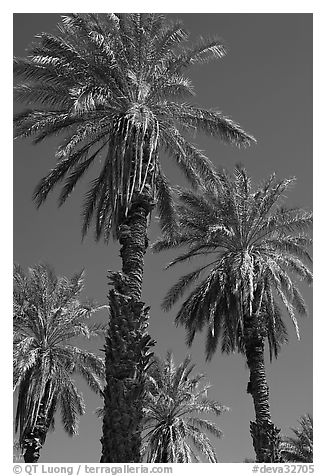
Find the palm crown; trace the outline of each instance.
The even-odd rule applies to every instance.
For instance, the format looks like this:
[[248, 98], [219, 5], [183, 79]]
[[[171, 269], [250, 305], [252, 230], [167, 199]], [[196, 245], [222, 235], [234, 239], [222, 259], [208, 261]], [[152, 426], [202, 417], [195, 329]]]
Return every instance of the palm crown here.
[[187, 463], [200, 461], [199, 455], [204, 455], [211, 463], [218, 462], [216, 452], [205, 431], [218, 438], [223, 434], [214, 422], [203, 417], [204, 414], [212, 414], [216, 416], [228, 409], [216, 401], [208, 398], [207, 393], [211, 387], [208, 383], [202, 384], [204, 375], [200, 374], [191, 376], [194, 366], [188, 356], [178, 367], [174, 363], [172, 354], [168, 353], [164, 361], [156, 359], [155, 364], [150, 370], [148, 389], [144, 411], [144, 425], [143, 452], [147, 458], [147, 462], [162, 462]]
[[16, 432], [19, 427], [20, 444], [23, 444], [25, 438], [34, 428], [42, 408], [48, 428], [53, 426], [56, 408], [60, 408], [64, 429], [71, 435], [76, 434], [78, 429], [78, 416], [83, 414], [85, 410], [84, 401], [73, 380], [73, 373], [80, 374], [94, 391], [98, 393], [102, 392], [105, 369], [103, 360], [95, 354], [79, 348], [71, 343], [71, 339], [79, 336], [92, 337], [103, 331], [101, 325], [88, 326], [85, 320], [97, 309], [91, 303], [83, 304], [77, 299], [83, 288], [83, 273], [76, 274], [70, 279], [57, 277], [48, 265], [39, 265], [29, 270], [29, 276], [16, 264], [14, 272], [14, 390], [18, 387], [18, 399], [16, 417]]
[[295, 435], [294, 437], [286, 437], [283, 441], [281, 445], [282, 456], [285, 461], [292, 462], [302, 462], [304, 463], [313, 462], [313, 419], [310, 414], [306, 414], [299, 419], [300, 428], [292, 428], [292, 430]]
[[280, 343], [286, 341], [286, 329], [281, 317], [280, 303], [284, 305], [299, 335], [295, 311], [304, 316], [308, 310], [294, 276], [311, 284], [312, 274], [308, 267], [312, 260], [308, 251], [312, 240], [306, 232], [312, 224], [312, 213], [298, 208], [285, 208], [282, 204], [282, 195], [293, 183], [294, 179], [278, 181], [273, 174], [255, 190], [245, 169], [237, 167], [232, 178], [225, 172], [221, 173], [214, 186], [204, 188], [202, 192], [180, 191], [179, 198], [180, 227], [177, 236], [160, 239], [153, 247], [157, 251], [169, 248], [186, 246], [187, 250], [167, 265], [172, 266], [198, 256], [209, 261], [182, 277], [168, 292], [162, 305], [167, 311], [203, 273], [207, 274], [184, 302], [176, 317], [176, 322], [184, 324], [188, 332], [188, 343], [192, 343], [195, 333], [207, 327], [206, 355], [211, 359], [221, 337], [223, 351], [244, 350], [244, 325], [246, 318], [254, 318], [255, 326], [269, 341], [271, 354], [277, 355]]
[[227, 52], [218, 38], [206, 39], [191, 46], [187, 44], [188, 35], [179, 21], [168, 22], [164, 16], [156, 14], [76, 14], [63, 17], [59, 27], [60, 35], [40, 34], [38, 43], [31, 48], [26, 59], [15, 58], [14, 71], [21, 80], [16, 87], [16, 98], [20, 101], [36, 104], [37, 108], [27, 110], [15, 116], [16, 137], [34, 136], [37, 143], [50, 136], [66, 132], [66, 136], [57, 148], [56, 155], [58, 163], [38, 185], [34, 197], [39, 206], [55, 186], [65, 178], [58, 204], [63, 204], [81, 178], [95, 162], [101, 163], [101, 169], [85, 196], [83, 234], [87, 231], [94, 217], [97, 238], [103, 236], [107, 240], [112, 229], [115, 236], [118, 225], [127, 213], [133, 199], [140, 194], [150, 191], [151, 199], [157, 202], [162, 227], [167, 231], [174, 224], [174, 217], [170, 186], [159, 162], [159, 151], [165, 150], [181, 169], [194, 186], [198, 184], [200, 176], [210, 181], [214, 175], [209, 162], [202, 152], [189, 142], [182, 132], [197, 129], [228, 142], [243, 145], [250, 144], [254, 139], [233, 122], [219, 112], [204, 109], [180, 101], [195, 94], [191, 82], [184, 74], [185, 69], [193, 64], [223, 57]]

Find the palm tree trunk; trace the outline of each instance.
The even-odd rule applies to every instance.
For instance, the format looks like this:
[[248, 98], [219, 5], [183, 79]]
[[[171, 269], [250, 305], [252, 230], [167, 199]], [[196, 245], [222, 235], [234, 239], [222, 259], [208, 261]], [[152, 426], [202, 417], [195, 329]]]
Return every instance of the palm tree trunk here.
[[36, 430], [32, 432], [28, 434], [27, 434], [23, 444], [23, 452], [24, 462], [27, 463], [34, 463], [38, 462], [40, 455], [40, 451], [42, 447], [42, 445], [40, 442], [40, 435]]
[[101, 463], [111, 463], [115, 462], [126, 463], [130, 462], [135, 463], [140, 462], [140, 455], [143, 409], [144, 381], [144, 373], [152, 354], [150, 349], [154, 342], [147, 332], [149, 308], [140, 300], [142, 285], [144, 261], [144, 255], [148, 246], [147, 231], [147, 217], [153, 205], [148, 195], [141, 195], [134, 202], [125, 221], [120, 228], [119, 239], [121, 246], [120, 254], [122, 258], [122, 273], [109, 273], [110, 282], [113, 286], [109, 293], [110, 311], [110, 320], [107, 333], [105, 346], [106, 366], [106, 386], [104, 390], [104, 409]]
[[24, 435], [23, 446], [23, 455], [25, 463], [37, 463], [40, 457], [40, 452], [45, 442], [46, 437], [48, 429], [48, 426], [45, 414], [45, 405], [43, 401], [40, 406], [39, 414], [37, 420], [36, 424], [33, 430], [28, 432]]
[[279, 451], [280, 438], [279, 434], [280, 430], [272, 423], [269, 402], [269, 390], [266, 378], [264, 356], [264, 336], [259, 334], [258, 330], [251, 328], [246, 330], [247, 336], [245, 346], [245, 351], [248, 365], [250, 372], [250, 378], [247, 389], [247, 392], [251, 394], [253, 398], [256, 420], [250, 422], [250, 430], [256, 455], [256, 462], [281, 462], [280, 449]]

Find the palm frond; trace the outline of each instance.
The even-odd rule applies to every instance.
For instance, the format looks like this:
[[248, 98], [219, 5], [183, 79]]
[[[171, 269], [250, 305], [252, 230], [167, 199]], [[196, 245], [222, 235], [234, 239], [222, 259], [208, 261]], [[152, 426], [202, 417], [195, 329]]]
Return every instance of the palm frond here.
[[172, 236], [175, 234], [178, 227], [177, 222], [177, 216], [174, 203], [173, 194], [173, 190], [170, 185], [165, 175], [161, 172], [157, 177], [157, 201], [158, 211], [160, 222], [160, 227], [163, 233]]

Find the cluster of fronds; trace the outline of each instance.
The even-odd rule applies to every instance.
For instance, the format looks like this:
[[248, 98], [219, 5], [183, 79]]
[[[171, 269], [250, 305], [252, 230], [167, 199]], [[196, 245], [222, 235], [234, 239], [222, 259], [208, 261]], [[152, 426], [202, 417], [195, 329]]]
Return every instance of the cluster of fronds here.
[[295, 429], [291, 428], [295, 435], [295, 437], [286, 437], [283, 441], [281, 445], [281, 452], [283, 460], [287, 462], [308, 463], [313, 463], [313, 420], [312, 415], [309, 414], [302, 416], [299, 420], [300, 427]]
[[226, 49], [218, 38], [202, 39], [194, 45], [188, 45], [188, 34], [179, 21], [169, 21], [161, 14], [73, 14], [63, 17], [56, 35], [45, 33], [38, 35], [37, 42], [30, 48], [27, 58], [15, 58], [14, 71], [19, 80], [15, 88], [16, 99], [33, 107], [15, 116], [16, 137], [34, 137], [35, 144], [54, 135], [64, 135], [55, 153], [58, 163], [40, 182], [35, 191], [34, 197], [38, 206], [42, 204], [52, 189], [64, 179], [59, 201], [61, 206], [70, 195], [78, 182], [93, 164], [100, 164], [101, 169], [85, 196], [83, 211], [83, 235], [87, 231], [94, 218], [96, 237], [108, 239], [112, 230], [115, 237], [118, 227], [128, 211], [133, 200], [147, 188], [158, 203], [158, 210], [163, 230], [168, 232], [175, 220], [171, 187], [159, 163], [159, 151], [165, 150], [194, 186], [204, 179], [210, 181], [215, 175], [209, 161], [201, 151], [187, 140], [183, 132], [197, 130], [239, 146], [249, 144], [255, 139], [221, 113], [196, 107], [183, 101], [194, 94], [192, 83], [184, 74], [186, 68], [193, 64], [221, 58], [226, 54]]
[[287, 340], [286, 329], [281, 317], [281, 304], [285, 307], [294, 325], [299, 339], [298, 325], [295, 313], [304, 316], [307, 312], [306, 305], [295, 278], [312, 283], [312, 274], [309, 268], [312, 261], [309, 252], [312, 241], [307, 232], [312, 224], [312, 213], [299, 208], [285, 208], [282, 204], [282, 197], [293, 183], [294, 179], [278, 181], [274, 174], [254, 190], [246, 170], [237, 167], [232, 178], [225, 172], [220, 173], [215, 183], [205, 187], [199, 192], [179, 191], [179, 227], [171, 237], [163, 237], [154, 246], [154, 251], [186, 246], [186, 250], [171, 262], [169, 267], [199, 256], [204, 261], [199, 268], [181, 277], [164, 298], [163, 308], [168, 311], [190, 286], [206, 274], [184, 302], [176, 317], [176, 322], [184, 325], [188, 332], [187, 343], [191, 344], [196, 332], [207, 328], [206, 356], [211, 358], [221, 338], [223, 351], [244, 350], [244, 321], [246, 317], [255, 317], [257, 325], [269, 342], [271, 355], [277, 356], [280, 344]]
[[56, 277], [52, 269], [46, 265], [40, 265], [29, 269], [28, 276], [17, 264], [14, 269], [14, 361], [13, 365], [14, 375], [14, 390], [18, 388], [18, 398], [16, 416], [16, 431], [19, 431], [19, 441], [22, 446], [25, 438], [34, 430], [41, 412], [48, 429], [53, 428], [55, 411], [60, 408], [64, 428], [70, 436], [76, 434], [78, 429], [78, 419], [85, 411], [84, 399], [75, 385], [73, 377], [75, 373], [80, 374], [86, 381], [92, 390], [98, 393], [102, 392], [105, 373], [104, 361], [95, 354], [72, 345], [71, 339], [80, 336], [89, 338], [103, 333], [103, 325], [89, 325], [85, 322], [98, 308], [90, 303], [82, 304], [78, 299], [83, 287], [83, 272], [75, 274], [71, 279]]
[[210, 384], [202, 384], [203, 374], [190, 376], [194, 366], [188, 356], [178, 367], [174, 364], [172, 354], [168, 353], [166, 358], [163, 362], [157, 358], [149, 373], [148, 390], [145, 402], [144, 416], [143, 454], [147, 462], [162, 462], [183, 463], [200, 462], [200, 456], [204, 456], [209, 462], [214, 463], [218, 462], [217, 456], [214, 447], [206, 433], [218, 438], [222, 437], [222, 432], [212, 420], [205, 419], [202, 415], [207, 414], [217, 416], [228, 409], [216, 401], [208, 398], [207, 393], [210, 388]]

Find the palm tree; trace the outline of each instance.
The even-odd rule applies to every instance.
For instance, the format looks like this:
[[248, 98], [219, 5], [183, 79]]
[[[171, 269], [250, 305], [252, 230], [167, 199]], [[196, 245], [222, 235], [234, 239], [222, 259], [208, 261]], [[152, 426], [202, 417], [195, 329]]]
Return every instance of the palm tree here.
[[300, 427], [296, 429], [292, 428], [292, 430], [296, 437], [286, 437], [281, 444], [281, 452], [283, 460], [288, 462], [307, 463], [313, 463], [313, 419], [310, 414], [306, 414], [299, 419]]
[[81, 336], [89, 338], [103, 332], [103, 326], [99, 325], [90, 326], [85, 322], [98, 308], [90, 303], [82, 304], [78, 299], [83, 288], [84, 278], [83, 272], [75, 274], [71, 279], [57, 278], [49, 265], [39, 265], [29, 269], [27, 276], [19, 265], [14, 266], [14, 365], [14, 391], [18, 389], [18, 397], [16, 413], [16, 431], [19, 431], [19, 442], [26, 463], [37, 462], [48, 431], [54, 428], [54, 418], [56, 410], [60, 408], [64, 429], [71, 436], [77, 434], [79, 416], [85, 413], [85, 403], [82, 395], [78, 390], [73, 378], [73, 374], [80, 374], [97, 394], [102, 392], [105, 373], [104, 360], [92, 353], [73, 345], [71, 339]]
[[197, 269], [181, 277], [168, 292], [163, 302], [163, 309], [168, 310], [197, 279], [206, 274], [184, 302], [176, 317], [176, 323], [184, 325], [187, 331], [187, 341], [190, 346], [197, 331], [207, 328], [206, 357], [211, 360], [220, 340], [222, 352], [238, 351], [245, 354], [250, 373], [247, 391], [253, 398], [256, 420], [249, 425], [258, 462], [278, 462], [280, 457], [278, 451], [279, 431], [271, 421], [269, 402], [269, 391], [265, 375], [264, 352], [265, 340], [269, 343], [270, 357], [278, 355], [280, 345], [288, 339], [281, 312], [284, 306], [300, 337], [295, 313], [305, 315], [307, 311], [304, 299], [296, 282], [296, 276], [309, 284], [313, 281], [309, 267], [311, 259], [308, 249], [312, 242], [306, 231], [312, 225], [312, 213], [298, 208], [287, 208], [282, 205], [282, 196], [293, 183], [294, 179], [277, 180], [274, 174], [254, 190], [245, 168], [237, 167], [232, 177], [225, 172], [220, 173], [215, 185], [203, 188], [202, 192], [179, 191], [180, 203], [178, 207], [180, 218], [179, 234], [174, 237], [163, 237], [154, 246], [155, 251], [186, 246], [186, 250], [167, 266], [173, 266], [195, 257], [205, 259]]
[[190, 376], [194, 367], [191, 363], [190, 357], [186, 357], [182, 363], [177, 366], [174, 363], [172, 354], [168, 353], [164, 361], [156, 358], [149, 372], [148, 390], [145, 404], [144, 417], [143, 453], [148, 463], [182, 463], [201, 462], [198, 454], [202, 454], [209, 462], [214, 463], [218, 462], [217, 456], [213, 446], [206, 434], [206, 432], [218, 438], [222, 437], [222, 433], [214, 422], [203, 418], [203, 414], [212, 414], [216, 416], [228, 409], [216, 401], [208, 398], [207, 394], [211, 386], [207, 384], [201, 385], [204, 374], [199, 374], [194, 376]]
[[[152, 358], [146, 376], [146, 389], [144, 401], [143, 418], [144, 428], [143, 428], [141, 449], [142, 459], [149, 463], [180, 463], [201, 462], [198, 453], [203, 455], [210, 462], [218, 462], [216, 453], [209, 439], [204, 433], [207, 432], [220, 439], [222, 433], [214, 422], [203, 418], [203, 414], [213, 414], [217, 416], [229, 409], [216, 401], [208, 398], [207, 394], [211, 386], [207, 383], [200, 386], [204, 375], [200, 374], [190, 377], [193, 367], [190, 357], [186, 357], [182, 363], [176, 367], [173, 360], [173, 356], [169, 351], [164, 362], [157, 357]], [[103, 418], [104, 408], [97, 408], [96, 415]]]
[[[63, 204], [92, 164], [101, 167], [85, 195], [82, 232], [83, 236], [94, 222], [96, 239], [109, 240], [111, 234], [121, 244], [122, 273], [109, 272], [110, 283], [113, 287], [110, 292], [111, 321], [106, 342], [107, 386], [105, 390], [105, 415], [103, 423], [102, 462], [137, 462], [140, 456], [141, 414], [143, 383], [141, 375], [148, 360], [152, 342], [146, 331], [148, 312], [141, 300], [144, 255], [148, 246], [147, 230], [150, 213], [156, 204], [162, 230], [169, 231], [174, 227], [175, 217], [171, 188], [162, 168], [159, 155], [163, 150], [176, 163], [192, 185], [197, 186], [201, 180], [212, 181], [215, 174], [207, 157], [187, 139], [187, 132], [198, 130], [223, 141], [241, 146], [249, 145], [254, 139], [236, 124], [219, 112], [204, 109], [183, 101], [195, 94], [191, 82], [184, 74], [186, 68], [194, 64], [221, 58], [227, 53], [219, 38], [202, 39], [194, 45], [188, 46], [188, 34], [179, 21], [168, 21], [162, 14], [73, 14], [62, 17], [58, 35], [40, 34], [38, 43], [31, 48], [28, 58], [15, 58], [14, 69], [20, 80], [15, 89], [16, 99], [34, 106], [15, 116], [16, 138], [34, 136], [35, 144], [54, 135], [64, 135], [55, 153], [58, 163], [40, 182], [35, 191], [34, 198], [39, 207], [53, 188], [65, 179], [58, 203]], [[120, 426], [110, 418], [115, 408], [120, 414]], [[131, 419], [127, 426], [121, 423], [128, 420], [127, 414]]]

